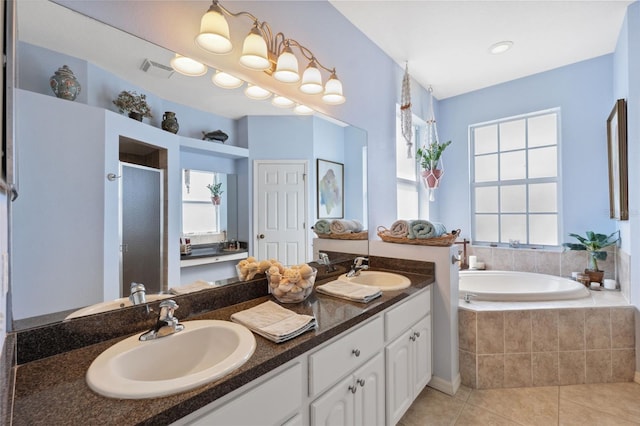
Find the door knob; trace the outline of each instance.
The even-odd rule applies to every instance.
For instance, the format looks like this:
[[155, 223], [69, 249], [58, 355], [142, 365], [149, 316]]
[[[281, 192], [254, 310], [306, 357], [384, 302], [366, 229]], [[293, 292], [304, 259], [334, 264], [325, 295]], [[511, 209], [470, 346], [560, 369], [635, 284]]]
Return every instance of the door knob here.
[[265, 235], [264, 234], [261, 234], [257, 235], [257, 238], [260, 239], [264, 239], [265, 237]]

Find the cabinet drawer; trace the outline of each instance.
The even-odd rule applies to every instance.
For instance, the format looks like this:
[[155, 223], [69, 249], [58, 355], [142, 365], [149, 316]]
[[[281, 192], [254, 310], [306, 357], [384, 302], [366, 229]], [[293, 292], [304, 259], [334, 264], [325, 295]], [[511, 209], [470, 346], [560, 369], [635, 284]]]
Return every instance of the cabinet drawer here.
[[329, 386], [346, 374], [359, 366], [380, 350], [383, 345], [383, 317], [378, 317], [355, 330], [350, 332], [309, 356], [309, 389], [310, 395], [315, 395]]
[[412, 297], [398, 306], [388, 311], [385, 315], [385, 333], [386, 341], [394, 340], [401, 333], [406, 330], [424, 316], [430, 312], [431, 304], [431, 288], [427, 288], [422, 292]]

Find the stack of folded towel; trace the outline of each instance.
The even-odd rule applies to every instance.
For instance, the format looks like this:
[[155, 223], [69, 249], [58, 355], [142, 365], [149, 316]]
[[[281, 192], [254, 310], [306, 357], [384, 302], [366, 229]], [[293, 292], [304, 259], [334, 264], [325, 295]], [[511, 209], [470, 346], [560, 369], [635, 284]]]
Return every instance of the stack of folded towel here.
[[392, 225], [390, 230], [388, 231], [390, 236], [401, 238], [406, 237], [410, 239], [423, 239], [440, 237], [447, 232], [445, 225], [438, 222], [433, 222], [426, 220], [397, 220]]
[[200, 280], [191, 283], [186, 285], [175, 287], [170, 288], [169, 291], [172, 294], [176, 295], [180, 295], [202, 290], [214, 287], [213, 283]]
[[382, 295], [382, 291], [376, 287], [341, 281], [336, 280], [316, 287], [316, 291], [325, 294], [357, 302], [366, 303]]
[[252, 308], [232, 314], [230, 320], [245, 326], [254, 332], [276, 343], [284, 342], [316, 327], [316, 320], [314, 316], [298, 314], [279, 305], [271, 301], [267, 301]]
[[335, 219], [330, 221], [323, 219], [319, 219], [313, 227], [316, 234], [339, 234], [358, 233], [364, 230], [362, 223], [357, 220]]

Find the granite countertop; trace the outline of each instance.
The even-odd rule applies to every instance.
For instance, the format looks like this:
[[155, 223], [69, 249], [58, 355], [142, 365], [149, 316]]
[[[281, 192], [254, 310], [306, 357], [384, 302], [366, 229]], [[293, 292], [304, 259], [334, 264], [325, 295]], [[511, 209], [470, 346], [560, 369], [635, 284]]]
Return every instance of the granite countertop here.
[[190, 254], [181, 254], [181, 260], [193, 259], [222, 256], [227, 256], [239, 253], [248, 253], [248, 248], [232, 249], [225, 249], [215, 246], [217, 247], [194, 247]]
[[[402, 272], [413, 281], [410, 287], [403, 290], [384, 292], [382, 296], [365, 305], [314, 293], [303, 303], [282, 305], [298, 313], [315, 315], [318, 325], [316, 329], [283, 343], [277, 344], [255, 334], [257, 344], [254, 354], [243, 366], [223, 378], [193, 390], [166, 397], [137, 400], [112, 399], [100, 396], [89, 389], [85, 381], [85, 374], [91, 363], [100, 353], [123, 338], [114, 339], [21, 365], [17, 368], [13, 412], [13, 425], [85, 425], [89, 420], [92, 424], [145, 425], [168, 424], [200, 408], [289, 361], [399, 302], [435, 282], [434, 276]], [[270, 296], [264, 296], [193, 317], [188, 320], [209, 319], [229, 320], [232, 314], [270, 300], [275, 300]]]

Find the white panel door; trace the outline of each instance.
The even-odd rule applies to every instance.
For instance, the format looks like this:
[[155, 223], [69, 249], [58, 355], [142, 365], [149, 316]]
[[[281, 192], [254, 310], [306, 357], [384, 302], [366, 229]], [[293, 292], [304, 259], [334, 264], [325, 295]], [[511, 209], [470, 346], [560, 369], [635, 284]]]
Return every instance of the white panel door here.
[[307, 173], [307, 161], [298, 160], [289, 161], [257, 160], [254, 164], [255, 187], [254, 218], [257, 242], [255, 255], [259, 260], [275, 258], [286, 265], [293, 265], [306, 262], [307, 237], [305, 227], [307, 204], [306, 177]]

